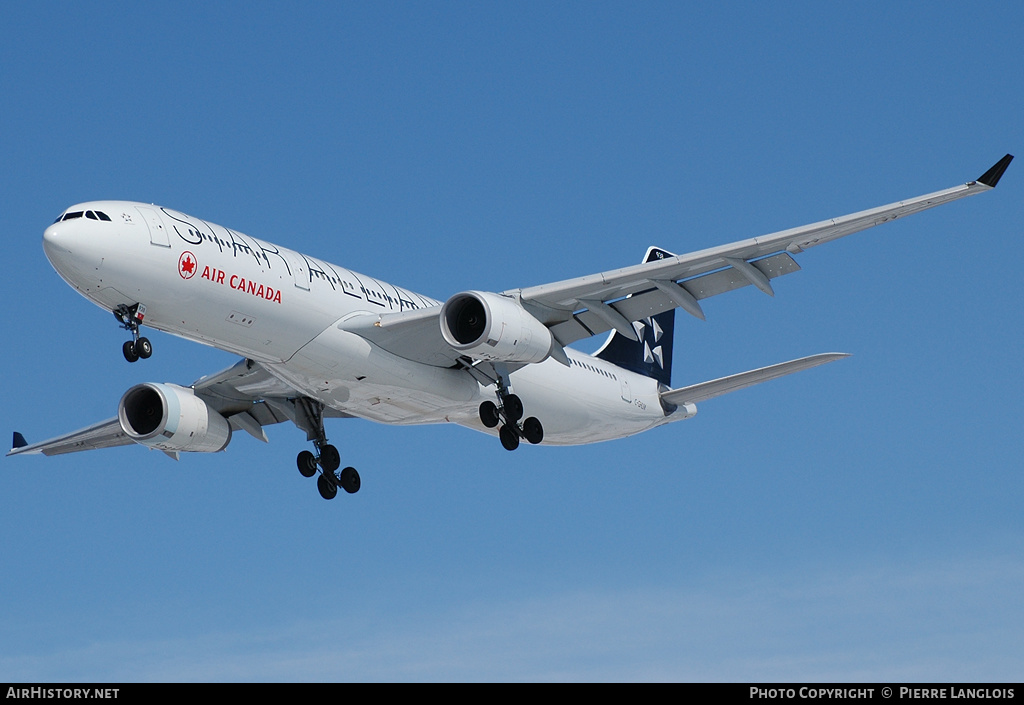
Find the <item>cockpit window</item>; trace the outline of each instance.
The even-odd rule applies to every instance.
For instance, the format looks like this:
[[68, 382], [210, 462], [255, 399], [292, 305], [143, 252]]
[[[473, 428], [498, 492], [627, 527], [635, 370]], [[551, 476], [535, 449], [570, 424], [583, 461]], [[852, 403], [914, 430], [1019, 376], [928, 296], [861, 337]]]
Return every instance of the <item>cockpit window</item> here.
[[110, 217], [105, 213], [101, 211], [93, 211], [78, 211], [65, 213], [58, 217], [54, 222], [59, 222], [79, 218], [86, 217], [87, 219], [112, 222]]

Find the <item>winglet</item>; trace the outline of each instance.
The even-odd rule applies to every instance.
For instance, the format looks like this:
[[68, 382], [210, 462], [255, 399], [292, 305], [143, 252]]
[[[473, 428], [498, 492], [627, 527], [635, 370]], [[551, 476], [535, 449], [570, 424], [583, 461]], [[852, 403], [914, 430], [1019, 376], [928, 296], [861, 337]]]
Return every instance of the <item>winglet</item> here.
[[1010, 154], [1007, 154], [981, 176], [976, 181], [990, 187], [995, 187], [1005, 171], [1014, 157]]
[[23, 435], [19, 432], [15, 431], [13, 434], [13, 441], [12, 450], [24, 447], [28, 445], [26, 440]]

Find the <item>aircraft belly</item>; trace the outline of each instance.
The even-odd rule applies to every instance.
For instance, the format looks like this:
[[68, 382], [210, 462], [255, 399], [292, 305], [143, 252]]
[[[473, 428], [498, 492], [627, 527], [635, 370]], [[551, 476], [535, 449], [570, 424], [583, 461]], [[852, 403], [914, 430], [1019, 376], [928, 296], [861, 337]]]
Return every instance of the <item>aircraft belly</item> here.
[[404, 424], [444, 423], [452, 416], [463, 417], [470, 409], [474, 414], [479, 402], [480, 388], [476, 381], [464, 371], [435, 367], [400, 358], [377, 347], [362, 337], [332, 325], [303, 347], [287, 363], [268, 366], [272, 372], [294, 387], [334, 408], [356, 416], [384, 423]]
[[[666, 419], [658, 399], [657, 383], [653, 380], [616, 368], [614, 372], [616, 378], [606, 377], [591, 370], [576, 366], [568, 367], [550, 359], [543, 363], [527, 366], [511, 374], [511, 390], [520, 397], [524, 406], [524, 417], [536, 416], [544, 426], [544, 445], [578, 445], [626, 437], [665, 423]], [[479, 419], [474, 407], [471, 413], [460, 419], [450, 419], [476, 430], [495, 435], [497, 429], [485, 429]], [[630, 400], [623, 399], [620, 380], [629, 376]], [[494, 399], [493, 387], [482, 391], [481, 399]]]

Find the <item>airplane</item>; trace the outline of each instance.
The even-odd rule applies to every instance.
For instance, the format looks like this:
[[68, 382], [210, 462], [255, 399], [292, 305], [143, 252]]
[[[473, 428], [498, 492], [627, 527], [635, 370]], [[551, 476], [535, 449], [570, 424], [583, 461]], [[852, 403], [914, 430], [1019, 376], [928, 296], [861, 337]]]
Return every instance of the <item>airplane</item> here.
[[[922, 196], [796, 228], [681, 255], [651, 246], [640, 264], [552, 283], [500, 292], [462, 291], [441, 301], [168, 208], [128, 201], [92, 201], [68, 207], [43, 233], [43, 251], [59, 275], [82, 296], [111, 313], [131, 336], [121, 348], [128, 363], [151, 357], [154, 347], [139, 331], [143, 325], [241, 356], [237, 364], [185, 386], [169, 383], [139, 383], [122, 394], [115, 417], [62, 436], [30, 445], [17, 431], [10, 454], [54, 455], [137, 443], [178, 459], [181, 452], [222, 452], [239, 429], [266, 443], [265, 426], [288, 421], [305, 432], [314, 449], [299, 452], [296, 463], [303, 477], [314, 477], [323, 499], [360, 490], [361, 478], [353, 467], [342, 468], [339, 450], [328, 442], [324, 419], [357, 417], [387, 424], [454, 423], [496, 436], [510, 452], [521, 444], [576, 445], [622, 438], [696, 415], [698, 402], [844, 358], [844, 353], [822, 353], [680, 388], [671, 388], [675, 308], [704, 320], [703, 299], [750, 285], [774, 296], [771, 280], [801, 269], [793, 258], [810, 248], [880, 224], [994, 188], [1014, 157], [1008, 153], [977, 180]], [[609, 332], [604, 345], [592, 355], [572, 349], [570, 343]]]

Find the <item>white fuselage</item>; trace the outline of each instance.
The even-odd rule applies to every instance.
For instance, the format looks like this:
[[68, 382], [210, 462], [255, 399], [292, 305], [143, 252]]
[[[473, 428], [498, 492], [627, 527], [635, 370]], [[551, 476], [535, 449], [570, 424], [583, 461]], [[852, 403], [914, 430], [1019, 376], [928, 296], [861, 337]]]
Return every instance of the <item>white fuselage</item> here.
[[[345, 328], [345, 321], [357, 316], [439, 306], [439, 301], [314, 258], [169, 209], [134, 202], [102, 201], [76, 205], [67, 212], [104, 212], [111, 221], [80, 217], [55, 223], [44, 232], [44, 250], [58, 273], [85, 297], [106, 310], [142, 302], [146, 308], [144, 325], [256, 360], [283, 382], [341, 412], [384, 423], [407, 424], [451, 422], [492, 434], [478, 419], [479, 403], [495, 397], [493, 387], [483, 387], [466, 371], [420, 363], [395, 356]], [[543, 420], [545, 444], [580, 444], [628, 436], [667, 422], [656, 381], [571, 349], [569, 367], [550, 359], [512, 372], [510, 382], [529, 414]]]

